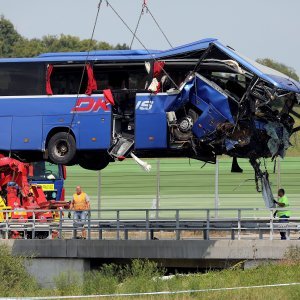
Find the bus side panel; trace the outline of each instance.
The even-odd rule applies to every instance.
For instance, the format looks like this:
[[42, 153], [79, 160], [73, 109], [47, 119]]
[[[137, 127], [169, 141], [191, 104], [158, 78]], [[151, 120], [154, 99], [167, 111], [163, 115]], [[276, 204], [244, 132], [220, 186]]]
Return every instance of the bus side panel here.
[[0, 120], [1, 124], [0, 129], [0, 149], [3, 150], [8, 150], [9, 152], [11, 145], [11, 138], [12, 134], [11, 133], [12, 117], [1, 117]]
[[164, 110], [164, 103], [166, 100], [167, 95], [158, 95], [150, 97], [149, 95], [137, 95], [136, 100], [135, 123], [135, 149], [160, 149], [167, 148], [168, 144], [167, 137], [167, 123], [166, 114]]
[[96, 150], [97, 149], [108, 149], [111, 144], [111, 133], [112, 115], [110, 110], [109, 112], [105, 112], [100, 114], [99, 113], [85, 114], [78, 114], [78, 118], [80, 126], [80, 139], [79, 148], [83, 150], [88, 149]]
[[55, 128], [63, 128], [68, 130], [70, 127], [70, 123], [71, 125], [71, 129], [75, 136], [76, 144], [76, 148], [80, 147], [79, 146], [79, 141], [78, 120], [77, 115], [67, 114], [69, 115], [61, 114], [56, 114], [58, 115], [48, 116], [44, 116], [43, 119], [43, 141], [45, 142], [47, 138], [50, 131]]
[[42, 150], [42, 116], [33, 116], [31, 117], [13, 117], [12, 126], [12, 150]]

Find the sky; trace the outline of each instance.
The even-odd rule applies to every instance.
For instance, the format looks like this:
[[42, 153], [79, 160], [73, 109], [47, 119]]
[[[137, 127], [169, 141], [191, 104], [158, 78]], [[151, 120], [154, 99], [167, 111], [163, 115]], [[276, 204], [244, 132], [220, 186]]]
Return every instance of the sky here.
[[[207, 0], [147, 0], [148, 6], [173, 46], [177, 46], [204, 38], [211, 37], [218, 38], [225, 44], [253, 59], [269, 57], [294, 68], [300, 76], [300, 0], [294, 0]], [[90, 38], [95, 20], [99, 0], [0, 0], [0, 13], [14, 24], [19, 33], [28, 38], [40, 38], [45, 35], [53, 35], [68, 34], [77, 36], [83, 39]], [[121, 22], [109, 6], [108, 8], [103, 0], [96, 28], [94, 38], [111, 44], [124, 43], [130, 44], [132, 35]], [[166, 49], [170, 48], [168, 44], [154, 22], [149, 13], [143, 14], [137, 35], [148, 49]], [[109, 0], [110, 4], [114, 7], [131, 28], [135, 28], [142, 6], [143, 0]], [[133, 45], [133, 49], [144, 49], [136, 40]]]

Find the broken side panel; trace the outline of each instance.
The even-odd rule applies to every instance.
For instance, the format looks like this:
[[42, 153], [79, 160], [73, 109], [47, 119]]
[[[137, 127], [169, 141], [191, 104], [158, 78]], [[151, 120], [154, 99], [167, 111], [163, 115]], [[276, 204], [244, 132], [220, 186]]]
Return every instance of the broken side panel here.
[[189, 103], [199, 111], [199, 117], [194, 121], [192, 130], [197, 138], [203, 138], [215, 131], [218, 125], [227, 121], [234, 124], [234, 120], [228, 102], [228, 97], [220, 87], [213, 82], [205, 78], [199, 74], [191, 77], [181, 89], [180, 93], [174, 98], [169, 103], [166, 110], [169, 111], [177, 111], [182, 107]]
[[135, 123], [135, 149], [160, 149], [167, 148], [168, 144], [167, 131], [167, 119], [166, 114], [164, 109], [164, 105], [167, 99], [168, 95], [166, 94], [151, 95], [149, 94], [137, 94], [136, 100]]
[[200, 110], [205, 111], [212, 107], [226, 120], [233, 124], [234, 122], [232, 114], [229, 105], [228, 101], [228, 97], [218, 85], [202, 76], [200, 74], [196, 74], [195, 81], [195, 88], [192, 103], [197, 106]]
[[209, 135], [215, 131], [218, 125], [223, 123], [227, 120], [226, 119], [213, 105], [209, 104], [204, 112], [203, 110], [203, 112], [194, 125], [192, 129], [193, 133], [199, 138], [207, 138], [208, 136]]

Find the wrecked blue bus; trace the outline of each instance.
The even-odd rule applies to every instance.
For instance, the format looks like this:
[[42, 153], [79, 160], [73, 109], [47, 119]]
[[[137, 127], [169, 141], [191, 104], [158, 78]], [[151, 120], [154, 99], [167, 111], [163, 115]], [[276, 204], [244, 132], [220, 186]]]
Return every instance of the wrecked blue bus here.
[[208, 162], [214, 163], [218, 154], [248, 158], [252, 161], [264, 157], [284, 156], [286, 150], [290, 145], [289, 140], [291, 135], [300, 129], [295, 126], [294, 118], [299, 116], [294, 107], [299, 103], [300, 83], [276, 71], [252, 61], [215, 39], [205, 39], [190, 44], [163, 51], [153, 50], [120, 50], [62, 53], [46, 53], [33, 58], [14, 58], [0, 59], [0, 152], [27, 161], [47, 160], [52, 163], [69, 165], [78, 164], [84, 168], [95, 170], [103, 169], [111, 162], [124, 159], [133, 153], [141, 157], [188, 157]]

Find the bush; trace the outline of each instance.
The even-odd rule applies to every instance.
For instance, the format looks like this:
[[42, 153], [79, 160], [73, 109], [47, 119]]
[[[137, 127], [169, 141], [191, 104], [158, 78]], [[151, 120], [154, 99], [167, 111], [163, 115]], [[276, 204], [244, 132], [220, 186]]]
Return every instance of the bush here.
[[79, 274], [76, 273], [72, 271], [61, 272], [56, 278], [55, 276], [54, 280], [56, 288], [58, 291], [59, 295], [65, 296], [66, 295], [80, 295], [82, 292], [82, 284], [80, 280]]
[[12, 256], [8, 247], [4, 245], [0, 245], [0, 273], [1, 283], [0, 296], [4, 297], [7, 296], [16, 296], [27, 295], [32, 292], [39, 288], [36, 282], [27, 272], [25, 266], [25, 258], [20, 256]]
[[123, 276], [124, 280], [121, 287], [121, 292], [129, 293], [136, 292], [161, 291], [164, 287], [164, 282], [159, 278], [165, 274], [165, 270], [158, 267], [157, 263], [146, 260], [133, 260], [131, 265], [124, 268], [123, 272]]
[[104, 265], [99, 271], [95, 271], [87, 272], [84, 277], [84, 284], [83, 288], [84, 294], [112, 294], [116, 292], [119, 282], [119, 267], [113, 264], [109, 265]]

